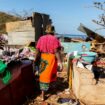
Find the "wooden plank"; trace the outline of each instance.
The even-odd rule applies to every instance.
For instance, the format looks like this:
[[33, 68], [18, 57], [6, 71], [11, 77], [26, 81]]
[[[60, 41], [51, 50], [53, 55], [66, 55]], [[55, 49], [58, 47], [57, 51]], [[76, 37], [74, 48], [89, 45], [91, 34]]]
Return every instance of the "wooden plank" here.
[[32, 24], [31, 20], [28, 20], [24, 21], [19, 21], [6, 23], [6, 32], [12, 32], [21, 31], [25, 31], [32, 30]]
[[35, 32], [33, 31], [29, 31], [25, 32], [16, 32], [8, 33], [8, 38], [9, 36], [8, 40], [8, 44], [13, 45], [25, 45], [29, 43], [30, 42], [35, 42]]

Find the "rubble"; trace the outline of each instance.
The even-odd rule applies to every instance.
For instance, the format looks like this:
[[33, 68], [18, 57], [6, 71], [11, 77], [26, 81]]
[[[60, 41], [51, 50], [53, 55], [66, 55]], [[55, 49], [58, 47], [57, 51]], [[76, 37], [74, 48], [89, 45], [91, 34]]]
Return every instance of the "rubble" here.
[[[97, 105], [101, 104], [105, 104], [105, 52], [105, 39], [101, 36], [96, 33], [93, 32], [89, 29], [83, 26], [82, 27], [82, 31], [85, 31], [89, 37], [86, 40], [79, 38], [78, 39], [65, 37], [63, 40], [65, 41], [63, 42], [62, 43], [62, 51], [61, 51], [63, 59], [62, 59], [64, 67], [65, 67], [63, 71], [64, 72], [59, 72], [57, 73], [58, 77], [56, 82], [55, 83], [51, 85], [51, 87], [47, 93], [46, 97], [47, 96], [45, 101], [41, 101], [40, 94], [40, 90], [33, 95], [32, 98], [28, 96], [26, 102], [22, 105], [79, 105], [79, 101], [84, 103], [87, 105], [93, 105], [93, 104]], [[37, 41], [41, 34], [41, 33], [45, 33], [45, 28], [48, 23], [49, 25], [49, 15], [36, 13], [33, 13], [33, 16], [28, 20], [13, 22], [7, 23], [6, 26], [7, 26], [8, 38], [5, 36], [0, 36], [0, 60], [4, 61], [7, 65], [8, 64], [13, 61], [18, 61], [23, 59], [27, 59], [33, 61], [35, 58], [35, 47], [34, 49], [35, 44], [32, 46], [26, 46], [30, 41], [34, 41], [33, 42]], [[90, 58], [94, 56], [87, 56], [89, 55], [85, 52], [92, 53], [92, 51], [96, 53], [97, 53], [92, 60]], [[16, 48], [16, 45], [24, 45], [20, 48]], [[38, 76], [36, 76], [36, 81], [38, 85]], [[66, 71], [67, 67], [68, 65], [69, 71]], [[82, 59], [86, 57], [88, 58], [88, 60], [84, 59]], [[7, 45], [8, 40], [9, 41], [9, 45]], [[43, 31], [42, 28], [42, 23], [43, 25]], [[85, 53], [83, 54], [78, 54], [80, 53]], [[68, 79], [68, 75], [69, 77], [69, 82]], [[90, 50], [90, 46], [91, 44], [91, 48]], [[37, 72], [35, 73], [38, 75]], [[62, 41], [62, 36], [61, 39]], [[70, 43], [65, 43], [68, 42]]]

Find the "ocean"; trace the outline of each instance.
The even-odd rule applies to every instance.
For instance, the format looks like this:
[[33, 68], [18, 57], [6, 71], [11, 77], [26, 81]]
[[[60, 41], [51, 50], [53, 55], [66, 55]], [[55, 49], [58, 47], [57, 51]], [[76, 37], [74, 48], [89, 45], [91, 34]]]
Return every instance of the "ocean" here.
[[86, 39], [87, 36], [85, 35], [71, 34], [58, 34], [55, 36], [59, 37], [63, 37], [74, 38], [79, 38]]

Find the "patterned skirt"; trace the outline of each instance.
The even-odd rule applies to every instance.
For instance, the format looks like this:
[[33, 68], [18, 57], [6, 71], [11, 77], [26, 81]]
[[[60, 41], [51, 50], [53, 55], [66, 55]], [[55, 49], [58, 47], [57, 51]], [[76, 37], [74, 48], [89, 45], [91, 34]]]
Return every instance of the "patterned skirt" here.
[[57, 73], [57, 62], [56, 58], [54, 54], [44, 53], [42, 53], [41, 56], [41, 60], [40, 64], [39, 75], [40, 89], [46, 91], [49, 89], [50, 83], [56, 81]]

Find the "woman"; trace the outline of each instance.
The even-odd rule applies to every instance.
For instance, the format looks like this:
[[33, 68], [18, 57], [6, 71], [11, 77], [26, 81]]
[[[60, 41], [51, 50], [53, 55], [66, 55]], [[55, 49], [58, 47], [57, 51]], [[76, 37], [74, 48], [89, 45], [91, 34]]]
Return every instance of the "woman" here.
[[62, 64], [60, 55], [59, 50], [59, 49], [61, 46], [59, 41], [54, 35], [55, 30], [54, 27], [49, 25], [49, 26], [46, 27], [46, 35], [45, 35], [41, 37], [40, 38], [37, 43], [36, 48], [37, 49], [36, 52], [36, 59], [41, 52], [40, 70], [39, 68], [39, 80], [40, 88], [42, 92], [42, 100], [46, 99], [45, 98], [45, 92], [49, 89], [50, 83], [54, 82], [55, 80], [56, 82], [57, 70], [57, 66], [59, 65], [61, 71], [63, 69], [63, 65]]

